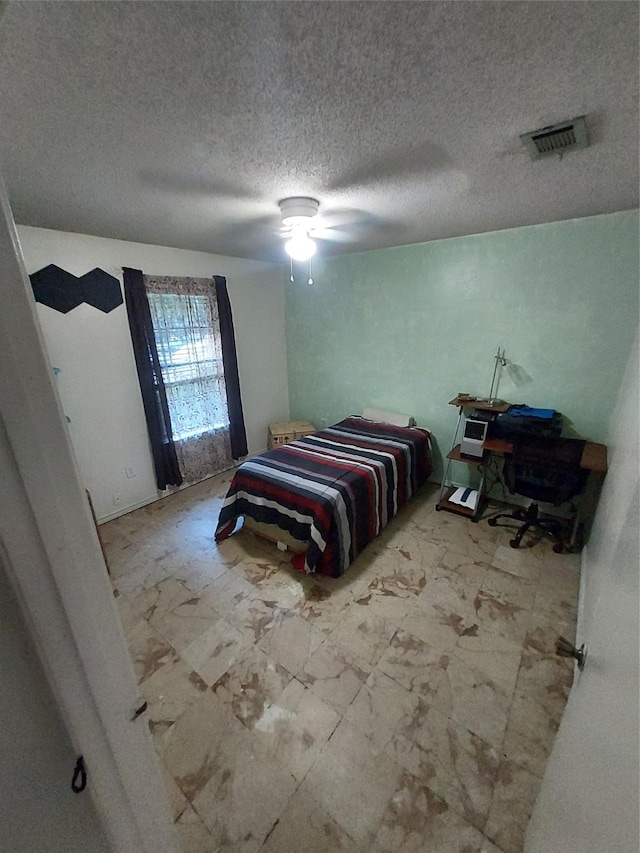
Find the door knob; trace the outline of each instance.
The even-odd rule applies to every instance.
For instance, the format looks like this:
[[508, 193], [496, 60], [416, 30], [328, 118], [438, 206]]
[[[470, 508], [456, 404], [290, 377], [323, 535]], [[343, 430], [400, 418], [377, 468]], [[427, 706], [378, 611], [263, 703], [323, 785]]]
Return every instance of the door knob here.
[[577, 662], [578, 667], [581, 672], [584, 669], [587, 655], [586, 649], [584, 644], [578, 649], [563, 637], [559, 637], [556, 646], [556, 652], [557, 656], [574, 658]]

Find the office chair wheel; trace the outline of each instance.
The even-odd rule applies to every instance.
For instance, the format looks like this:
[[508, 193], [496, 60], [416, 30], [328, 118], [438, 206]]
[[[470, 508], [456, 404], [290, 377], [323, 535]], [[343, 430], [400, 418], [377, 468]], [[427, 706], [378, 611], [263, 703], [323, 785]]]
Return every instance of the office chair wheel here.
[[488, 525], [493, 527], [497, 526], [497, 519], [494, 517], [490, 517], [487, 521]]
[[515, 549], [519, 548], [519, 544], [520, 544], [518, 539], [511, 539], [509, 543], [511, 547]]
[[564, 549], [564, 544], [560, 542], [558, 542], [553, 545], [552, 550], [556, 553], [563, 553]]

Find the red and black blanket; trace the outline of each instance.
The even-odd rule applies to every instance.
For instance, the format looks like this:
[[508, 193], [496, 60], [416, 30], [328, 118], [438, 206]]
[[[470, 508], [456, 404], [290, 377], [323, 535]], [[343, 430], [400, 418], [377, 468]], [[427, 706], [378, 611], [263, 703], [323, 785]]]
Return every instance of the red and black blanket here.
[[217, 541], [227, 538], [233, 531], [239, 517], [248, 516], [257, 521], [278, 526], [296, 539], [308, 543], [303, 566], [305, 572], [340, 577], [362, 550], [382, 529], [426, 480], [430, 472], [429, 433], [423, 429], [397, 427], [352, 416], [328, 428], [243, 462], [235, 474], [220, 512], [216, 534]]

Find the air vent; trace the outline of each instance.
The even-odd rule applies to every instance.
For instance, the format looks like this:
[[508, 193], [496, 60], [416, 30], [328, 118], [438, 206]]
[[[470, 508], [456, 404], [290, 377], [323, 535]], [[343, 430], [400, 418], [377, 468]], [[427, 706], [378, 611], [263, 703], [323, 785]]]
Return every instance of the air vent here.
[[566, 152], [587, 147], [589, 143], [585, 116], [581, 116], [571, 120], [545, 127], [535, 131], [523, 134], [520, 137], [529, 151], [531, 158], [535, 160], [549, 155], [558, 154], [562, 155]]

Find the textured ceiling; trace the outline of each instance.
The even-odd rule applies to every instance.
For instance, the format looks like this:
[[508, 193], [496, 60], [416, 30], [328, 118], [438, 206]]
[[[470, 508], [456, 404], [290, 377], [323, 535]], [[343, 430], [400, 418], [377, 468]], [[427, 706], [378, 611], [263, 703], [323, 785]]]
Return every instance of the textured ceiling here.
[[[360, 251], [638, 207], [638, 3], [629, 2], [281, 2], [9, 2], [0, 21], [0, 162], [18, 223], [245, 257], [283, 260], [278, 199], [297, 194], [316, 196], [335, 240], [322, 242], [321, 252]], [[518, 134], [586, 113], [593, 144], [587, 149], [532, 163]]]

